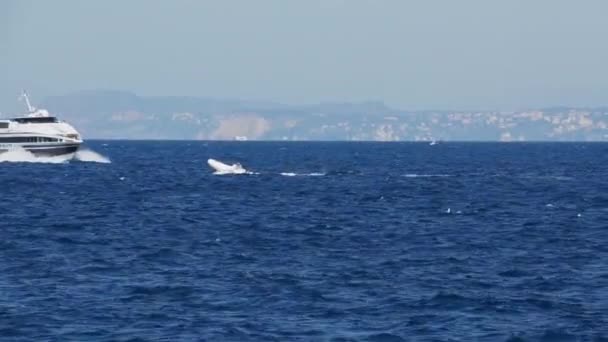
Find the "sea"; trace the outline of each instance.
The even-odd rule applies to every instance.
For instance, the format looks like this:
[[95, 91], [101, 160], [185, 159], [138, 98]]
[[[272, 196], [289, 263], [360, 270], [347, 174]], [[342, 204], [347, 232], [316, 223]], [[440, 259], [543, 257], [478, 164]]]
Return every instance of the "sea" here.
[[[384, 341], [608, 341], [608, 143], [441, 143], [301, 142], [126, 141], [91, 141], [72, 159], [36, 158], [23, 152], [0, 155], [0, 341]], [[249, 173], [217, 175], [206, 163], [210, 157], [228, 164], [241, 163]]]

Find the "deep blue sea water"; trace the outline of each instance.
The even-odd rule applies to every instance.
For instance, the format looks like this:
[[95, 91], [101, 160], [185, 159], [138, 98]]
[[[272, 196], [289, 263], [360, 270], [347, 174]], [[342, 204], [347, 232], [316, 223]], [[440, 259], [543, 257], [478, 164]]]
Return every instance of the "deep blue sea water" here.
[[[0, 341], [524, 341], [608, 341], [608, 143], [445, 143], [433, 146], [421, 143], [145, 142], [97, 141], [86, 144], [93, 150], [109, 158], [111, 163], [73, 161], [68, 163], [0, 162]], [[214, 175], [206, 163], [207, 158], [243, 163], [254, 175]]]

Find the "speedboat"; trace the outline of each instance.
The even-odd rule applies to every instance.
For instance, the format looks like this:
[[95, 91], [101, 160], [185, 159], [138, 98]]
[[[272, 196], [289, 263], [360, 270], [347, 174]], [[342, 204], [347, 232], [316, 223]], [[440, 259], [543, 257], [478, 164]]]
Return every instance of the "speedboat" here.
[[48, 110], [34, 108], [31, 104], [26, 92], [24, 90], [21, 97], [25, 100], [28, 109], [28, 113], [20, 116], [6, 119], [0, 119], [0, 153], [21, 149], [28, 151], [37, 156], [53, 156], [73, 154], [78, 150], [83, 141], [78, 131], [68, 123], [49, 114]]

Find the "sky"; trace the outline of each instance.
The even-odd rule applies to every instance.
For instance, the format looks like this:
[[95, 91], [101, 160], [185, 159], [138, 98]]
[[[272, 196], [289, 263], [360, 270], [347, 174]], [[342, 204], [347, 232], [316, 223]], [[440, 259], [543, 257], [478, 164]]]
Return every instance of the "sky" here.
[[144, 96], [170, 95], [271, 101], [295, 105], [325, 102], [383, 101], [389, 106], [406, 110], [431, 109], [514, 109], [535, 106], [608, 106], [608, 19], [608, 1], [600, 0], [278, 0], [232, 0], [218, 1], [196, 0], [0, 0], [0, 111], [15, 107], [17, 96], [22, 88], [28, 89], [34, 101], [79, 90], [102, 89], [128, 90]]

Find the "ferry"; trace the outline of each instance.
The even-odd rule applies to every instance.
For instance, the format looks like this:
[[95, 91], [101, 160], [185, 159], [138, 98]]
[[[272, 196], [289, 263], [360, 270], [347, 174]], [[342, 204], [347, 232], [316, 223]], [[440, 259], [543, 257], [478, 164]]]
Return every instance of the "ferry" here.
[[0, 118], [0, 153], [21, 149], [27, 150], [36, 156], [53, 156], [74, 154], [83, 142], [81, 135], [72, 125], [52, 115], [45, 109], [38, 109], [32, 106], [27, 94], [24, 90], [20, 98], [24, 99], [27, 106], [28, 113], [11, 118], [4, 119]]

